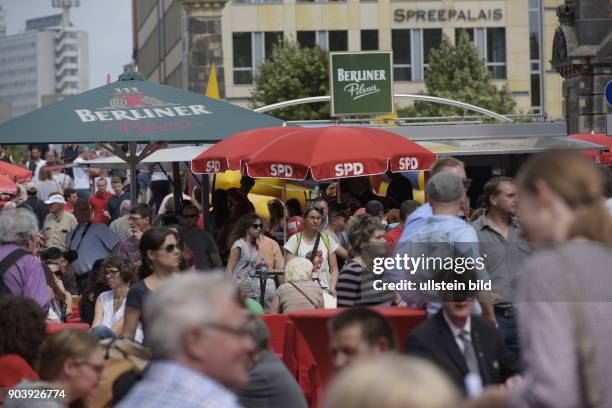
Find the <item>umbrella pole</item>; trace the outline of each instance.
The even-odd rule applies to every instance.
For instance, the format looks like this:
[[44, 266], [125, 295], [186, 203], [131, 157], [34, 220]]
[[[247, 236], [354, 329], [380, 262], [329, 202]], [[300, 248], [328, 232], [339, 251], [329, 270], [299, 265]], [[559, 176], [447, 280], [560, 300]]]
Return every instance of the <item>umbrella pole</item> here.
[[[211, 215], [210, 211], [204, 214], [204, 224], [207, 231], [211, 233], [214, 231], [214, 226], [216, 222], [217, 212], [216, 200], [215, 199], [216, 178], [217, 174], [215, 172], [213, 175], [211, 191], [212, 191], [212, 206], [213, 210]], [[208, 199], [204, 197], [204, 187], [202, 187], [202, 204]], [[209, 180], [208, 174], [206, 174], [207, 179]]]
[[130, 153], [128, 162], [130, 169], [130, 198], [132, 209], [137, 203], [138, 193], [137, 178], [136, 169], [138, 161], [136, 157], [136, 149], [137, 145], [136, 142], [129, 142], [129, 153]]
[[285, 207], [286, 209], [286, 180], [283, 184], [282, 195], [281, 200], [282, 198], [283, 208], [283, 225], [284, 223], [283, 230], [283, 242], [286, 243], [287, 241], [287, 227], [286, 212]]
[[209, 201], [210, 193], [210, 180], [208, 174], [201, 175], [202, 179], [201, 188], [201, 197], [202, 207], [204, 222], [204, 229], [210, 233], [213, 231], [212, 224], [210, 214], [210, 205]]
[[182, 207], [182, 192], [180, 172], [180, 162], [172, 162], [173, 185], [174, 191], [173, 195], [174, 203], [174, 210], [175, 214], [180, 214]]
[[337, 203], [341, 203], [341, 197], [340, 192], [341, 194], [340, 183], [340, 179], [337, 179], [337, 187], [336, 189]]

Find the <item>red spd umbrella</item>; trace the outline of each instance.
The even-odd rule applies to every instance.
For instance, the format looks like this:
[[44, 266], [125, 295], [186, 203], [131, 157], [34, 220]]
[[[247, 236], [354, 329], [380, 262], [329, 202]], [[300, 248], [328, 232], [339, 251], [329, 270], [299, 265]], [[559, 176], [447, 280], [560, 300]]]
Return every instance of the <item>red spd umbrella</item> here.
[[608, 136], [602, 133], [595, 133], [593, 134], [576, 134], [568, 135], [568, 137], [575, 139], [593, 143], [601, 145], [606, 147], [610, 150], [608, 152], [604, 152], [597, 150], [585, 150], [580, 152], [587, 155], [593, 159], [597, 163], [612, 166], [612, 136]]
[[29, 170], [19, 166], [0, 160], [0, 175], [5, 175], [10, 179], [16, 182], [26, 182], [31, 180], [32, 176], [32, 172]]
[[429, 169], [436, 159], [436, 155], [427, 149], [399, 135], [381, 129], [333, 126], [328, 127], [307, 128], [289, 133], [276, 139], [255, 151], [243, 160], [246, 172], [249, 176], [257, 178], [269, 177], [298, 180], [304, 180], [310, 171], [314, 181], [381, 174], [387, 171], [400, 172]]
[[260, 128], [238, 133], [219, 142], [192, 160], [192, 172], [197, 174], [214, 173], [219, 173], [229, 170], [240, 170], [241, 161], [246, 158], [249, 154], [276, 139], [294, 131], [303, 129], [299, 127], [292, 127], [286, 126], [280, 127]]
[[17, 194], [18, 188], [16, 184], [7, 176], [2, 174], [0, 174], [0, 194], [4, 194], [15, 195]]

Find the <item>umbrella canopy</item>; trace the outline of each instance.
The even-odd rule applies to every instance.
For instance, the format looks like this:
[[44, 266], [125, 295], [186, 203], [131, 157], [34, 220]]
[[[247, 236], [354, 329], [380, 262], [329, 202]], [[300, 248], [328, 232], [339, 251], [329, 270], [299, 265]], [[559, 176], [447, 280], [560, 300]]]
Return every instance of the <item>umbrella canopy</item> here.
[[18, 188], [16, 184], [7, 176], [3, 174], [0, 174], [0, 194], [5, 194], [16, 195], [18, 191]]
[[596, 163], [600, 163], [606, 165], [612, 166], [612, 137], [606, 135], [602, 133], [596, 133], [594, 134], [576, 134], [568, 135], [568, 137], [573, 139], [580, 140], [600, 145], [605, 147], [609, 150], [606, 152], [598, 150], [585, 150], [582, 152], [592, 158]]
[[142, 143], [157, 141], [190, 142], [219, 141], [230, 135], [249, 129], [283, 125], [281, 120], [192, 92], [146, 80], [140, 73], [128, 73], [120, 76], [118, 81], [75, 95], [18, 117], [0, 126], [0, 138], [3, 144], [51, 143], [137, 142]]
[[[192, 159], [206, 151], [212, 146], [207, 144], [198, 146], [185, 146], [161, 149], [157, 150], [153, 153], [141, 161], [136, 167], [140, 169], [147, 169], [157, 164], [159, 164], [166, 169], [172, 169], [168, 164], [175, 163], [190, 162]], [[129, 164], [118, 156], [110, 156], [110, 157], [88, 160], [81, 162], [74, 162], [68, 165], [62, 166], [67, 168], [74, 167], [101, 168], [112, 169], [122, 168], [129, 169]]]
[[30, 181], [33, 175], [31, 171], [22, 167], [9, 163], [0, 160], [0, 175], [4, 175], [14, 182], [25, 182]]
[[326, 127], [291, 130], [255, 151], [243, 160], [244, 172], [252, 177], [271, 177], [298, 180], [305, 180], [309, 173], [315, 181], [380, 174], [389, 170], [393, 172], [403, 172], [413, 170], [425, 170], [430, 168], [436, 158], [435, 154], [419, 145], [401, 136], [380, 129], [331, 126]]
[[240, 170], [241, 162], [250, 154], [265, 145], [280, 137], [297, 130], [304, 129], [300, 127], [283, 127], [261, 128], [238, 133], [216, 144], [212, 147], [192, 160], [192, 171], [197, 174], [210, 173], [221, 173], [227, 170]]

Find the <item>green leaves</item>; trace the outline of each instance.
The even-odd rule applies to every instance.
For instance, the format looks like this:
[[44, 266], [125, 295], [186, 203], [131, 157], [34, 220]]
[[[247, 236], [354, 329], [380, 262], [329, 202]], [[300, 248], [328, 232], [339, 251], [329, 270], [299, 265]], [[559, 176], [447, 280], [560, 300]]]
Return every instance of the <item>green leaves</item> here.
[[[438, 49], [432, 50], [429, 57], [427, 70], [425, 72], [425, 78], [426, 91], [421, 94], [451, 99], [472, 104], [503, 114], [510, 114], [516, 111], [516, 103], [505, 85], [501, 90], [494, 84], [491, 75], [484, 62], [478, 55], [475, 45], [471, 42], [467, 33], [463, 31], [459, 35], [456, 46], [452, 44], [446, 35], [444, 36]], [[415, 102], [413, 106], [397, 111], [400, 116], [415, 117], [448, 116], [459, 115], [463, 113], [462, 109], [431, 103]]]
[[[272, 58], [261, 64], [259, 72], [254, 78], [254, 88], [252, 92], [253, 102], [253, 107], [263, 106], [288, 100], [329, 94], [328, 53], [318, 47], [302, 48], [295, 42], [286, 40], [277, 44], [273, 47]], [[294, 106], [270, 112], [273, 116], [286, 120], [323, 119], [329, 119], [329, 103], [318, 103]]]

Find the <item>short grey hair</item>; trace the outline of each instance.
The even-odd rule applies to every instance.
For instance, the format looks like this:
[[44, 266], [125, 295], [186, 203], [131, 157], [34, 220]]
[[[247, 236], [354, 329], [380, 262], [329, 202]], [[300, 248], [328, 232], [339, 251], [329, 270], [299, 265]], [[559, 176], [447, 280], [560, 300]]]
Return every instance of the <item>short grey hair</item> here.
[[183, 343], [182, 339], [185, 331], [193, 327], [201, 326], [218, 318], [222, 311], [218, 305], [219, 299], [225, 296], [237, 300], [237, 290], [231, 279], [220, 272], [211, 273], [189, 272], [170, 278], [159, 285], [156, 291], [149, 296], [145, 303], [143, 316], [147, 331], [147, 340], [154, 358], [171, 359], [179, 355], [183, 350]]
[[129, 214], [129, 212], [131, 209], [131, 201], [129, 200], [125, 200], [121, 202], [120, 207], [120, 215], [123, 216]]
[[29, 240], [37, 236], [39, 232], [38, 221], [33, 212], [24, 208], [6, 209], [0, 213], [0, 244], [9, 243], [14, 243], [19, 245], [23, 245], [27, 244]]
[[308, 259], [301, 257], [293, 257], [285, 266], [285, 272], [284, 277], [286, 282], [297, 281], [310, 281], [312, 278], [313, 265]]
[[269, 330], [266, 324], [258, 316], [252, 315], [246, 326], [246, 327], [256, 346], [260, 350], [266, 350], [268, 347], [268, 343], [270, 336]]

